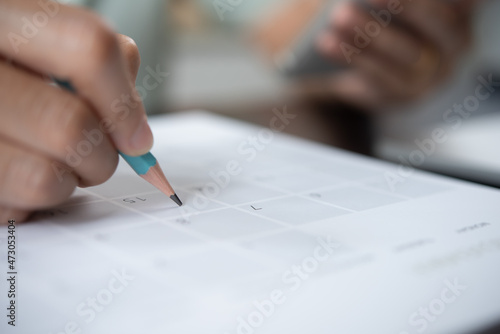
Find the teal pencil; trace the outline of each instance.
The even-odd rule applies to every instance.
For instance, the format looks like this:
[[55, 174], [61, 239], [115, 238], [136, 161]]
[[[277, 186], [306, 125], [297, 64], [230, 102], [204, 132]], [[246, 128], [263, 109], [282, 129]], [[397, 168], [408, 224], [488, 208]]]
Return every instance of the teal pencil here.
[[[171, 186], [164, 174], [155, 157], [150, 152], [141, 156], [135, 157], [129, 156], [119, 151], [118, 152], [122, 157], [132, 168], [136, 173], [172, 199], [177, 205], [182, 206], [182, 202], [181, 201]], [[75, 88], [68, 82], [55, 79], [53, 80], [61, 87], [71, 92], [75, 92]]]
[[171, 198], [174, 202], [180, 206], [183, 206], [181, 201], [169, 183], [157, 161], [155, 157], [150, 153], [137, 157], [128, 156], [120, 152], [119, 153], [122, 157], [132, 168], [137, 174], [157, 188]]

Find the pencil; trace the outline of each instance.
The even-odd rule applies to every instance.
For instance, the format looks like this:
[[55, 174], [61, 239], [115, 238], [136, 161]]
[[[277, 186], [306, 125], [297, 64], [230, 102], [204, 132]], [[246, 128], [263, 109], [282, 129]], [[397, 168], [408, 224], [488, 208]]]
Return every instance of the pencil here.
[[[118, 152], [122, 157], [138, 175], [147, 181], [172, 199], [178, 206], [182, 206], [182, 203], [165, 176], [155, 157], [149, 152], [141, 156], [136, 157], [130, 156], [118, 151]], [[71, 83], [53, 78], [53, 79], [60, 87], [72, 92], [76, 92]]]
[[181, 201], [169, 183], [155, 157], [150, 153], [137, 157], [129, 156], [123, 153], [119, 152], [122, 157], [132, 168], [138, 175], [150, 183], [172, 199], [177, 205], [182, 206], [182, 202]]

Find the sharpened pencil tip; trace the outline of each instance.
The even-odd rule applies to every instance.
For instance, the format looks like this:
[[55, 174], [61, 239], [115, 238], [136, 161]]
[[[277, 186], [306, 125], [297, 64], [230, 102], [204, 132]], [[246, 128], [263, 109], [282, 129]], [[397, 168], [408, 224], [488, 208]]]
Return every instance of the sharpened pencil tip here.
[[178, 206], [182, 206], [183, 204], [179, 198], [176, 194], [172, 195], [170, 197]]

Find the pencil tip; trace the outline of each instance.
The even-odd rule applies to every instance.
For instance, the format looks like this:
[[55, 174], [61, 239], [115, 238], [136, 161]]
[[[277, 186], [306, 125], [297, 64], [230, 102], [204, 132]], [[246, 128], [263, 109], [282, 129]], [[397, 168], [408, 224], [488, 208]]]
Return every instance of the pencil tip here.
[[176, 194], [172, 195], [170, 197], [178, 206], [182, 206], [183, 204], [179, 198]]

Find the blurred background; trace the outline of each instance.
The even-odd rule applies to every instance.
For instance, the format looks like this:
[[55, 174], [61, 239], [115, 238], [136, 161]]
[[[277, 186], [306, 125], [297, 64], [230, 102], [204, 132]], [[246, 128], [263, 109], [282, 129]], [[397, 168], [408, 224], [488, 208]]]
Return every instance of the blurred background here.
[[[328, 13], [334, 9], [338, 1], [332, 0], [146, 0], [142, 2], [127, 0], [76, 0], [70, 2], [91, 7], [107, 18], [118, 31], [135, 39], [141, 52], [142, 63], [137, 85], [141, 85], [142, 79], [151, 69], [160, 68], [169, 75], [159, 88], [149, 92], [144, 101], [150, 114], [202, 109], [267, 126], [273, 109], [287, 106], [289, 111], [300, 116], [285, 131], [309, 139], [400, 163], [419, 149], [414, 140], [425, 140], [441, 123], [445, 111], [474, 93], [478, 76], [493, 76], [493, 80], [500, 81], [500, 44], [499, 1], [484, 1], [473, 15], [474, 41], [471, 51], [462, 58], [455, 72], [441, 85], [425, 97], [414, 102], [395, 106], [390, 114], [364, 110], [334, 100], [318, 100], [301, 89], [300, 80], [309, 75], [328, 75], [339, 70], [339, 66], [324, 59], [315, 49], [316, 36], [327, 26]], [[419, 167], [437, 172], [500, 187], [500, 87], [458, 128], [447, 132], [449, 139], [444, 143], [438, 145]]]

